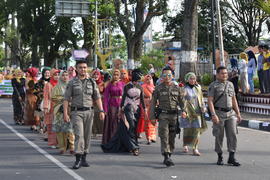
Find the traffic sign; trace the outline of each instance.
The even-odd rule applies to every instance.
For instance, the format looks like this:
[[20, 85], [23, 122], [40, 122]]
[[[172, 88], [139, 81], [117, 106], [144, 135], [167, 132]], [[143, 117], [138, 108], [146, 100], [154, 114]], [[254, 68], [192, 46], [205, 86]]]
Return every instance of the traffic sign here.
[[56, 16], [60, 16], [75, 17], [86, 17], [90, 15], [89, 7], [90, 5], [90, 1], [88, 0], [56, 0], [55, 3], [55, 12]]

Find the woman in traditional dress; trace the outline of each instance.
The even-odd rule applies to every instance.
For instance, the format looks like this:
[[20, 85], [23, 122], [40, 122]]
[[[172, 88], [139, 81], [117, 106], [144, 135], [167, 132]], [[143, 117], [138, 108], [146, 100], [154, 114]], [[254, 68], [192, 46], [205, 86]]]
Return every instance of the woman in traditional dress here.
[[51, 99], [52, 95], [52, 89], [57, 85], [59, 77], [59, 70], [53, 69], [52, 69], [50, 73], [51, 75], [50, 82], [46, 83], [44, 89], [44, 98], [43, 102], [44, 116], [44, 121], [46, 125], [47, 129], [48, 139], [48, 145], [52, 148], [56, 148], [57, 142], [56, 133], [52, 131], [52, 127], [54, 115], [54, 108], [53, 110], [54, 104]]
[[36, 109], [37, 96], [33, 93], [35, 93], [35, 89], [34, 89], [36, 82], [37, 84], [38, 69], [34, 67], [27, 69], [26, 85], [25, 83], [26, 91], [26, 97], [24, 113], [24, 121], [25, 125], [29, 125], [32, 127], [29, 129], [33, 130], [37, 130], [36, 126], [38, 125], [34, 117], [34, 113]]
[[136, 131], [138, 122], [140, 115], [140, 108], [139, 106], [141, 103], [144, 110], [145, 106], [143, 96], [143, 90], [139, 83], [140, 78], [141, 79], [142, 75], [141, 71], [137, 69], [132, 71], [132, 82], [128, 83], [124, 88], [121, 104], [121, 108], [122, 112], [118, 114], [121, 119], [118, 125], [117, 131], [115, 134], [107, 144], [102, 144], [101, 146], [104, 152], [132, 152], [134, 156], [139, 156], [139, 147], [137, 139], [137, 135]]
[[144, 100], [147, 112], [147, 117], [143, 111], [141, 116], [144, 120], [145, 129], [144, 129], [146, 136], [148, 146], [149, 145], [150, 145], [152, 141], [153, 143], [156, 142], [156, 124], [153, 124], [149, 118], [150, 108], [151, 101], [152, 97], [152, 93], [153, 93], [155, 87], [153, 81], [153, 80], [150, 74], [144, 77], [144, 82], [142, 86], [144, 93]]
[[248, 57], [246, 53], [242, 52], [241, 54], [240, 52], [240, 56], [238, 64], [239, 65], [240, 79], [240, 84], [242, 92], [243, 93], [245, 94], [249, 92], [248, 75], [247, 73], [248, 69], [247, 65], [248, 59]]
[[11, 82], [12, 84], [13, 89], [13, 93], [12, 100], [13, 105], [14, 123], [18, 125], [23, 123], [23, 113], [24, 109], [25, 93], [25, 78], [23, 78], [23, 73], [20, 69], [16, 69], [14, 73], [15, 74], [15, 78], [13, 78]]
[[247, 65], [248, 67], [247, 71], [248, 75], [248, 81], [250, 89], [250, 93], [254, 93], [254, 83], [253, 78], [255, 74], [257, 66], [257, 61], [254, 53], [252, 52], [254, 51], [248, 51], [247, 53], [248, 57], [248, 61]]
[[41, 104], [43, 100], [43, 96], [44, 92], [43, 92], [46, 82], [47, 84], [50, 80], [50, 72], [51, 68], [47, 67], [44, 67], [42, 71], [42, 76], [39, 81], [35, 84], [35, 94], [37, 97], [37, 104], [35, 114], [35, 119], [37, 123], [38, 124], [40, 129], [39, 128], [40, 133], [42, 133], [44, 132], [44, 128], [43, 113], [41, 109]]
[[123, 89], [125, 85], [124, 82], [120, 81], [120, 72], [117, 68], [117, 70], [114, 70], [112, 80], [105, 89], [103, 102], [104, 110], [106, 114], [106, 117], [104, 123], [103, 135], [102, 140], [102, 144], [107, 144], [110, 140], [114, 135], [117, 130], [119, 119], [119, 114], [121, 101], [122, 99]]
[[[96, 136], [98, 134], [102, 134], [103, 132], [103, 120], [102, 122], [99, 118], [99, 110], [97, 106], [95, 104], [94, 107], [94, 119], [92, 128], [92, 132], [93, 136]], [[103, 95], [104, 89], [104, 85], [103, 78], [101, 72], [97, 69], [92, 72], [92, 76], [94, 80], [95, 80], [98, 87], [99, 91], [102, 97]]]
[[70, 152], [70, 154], [74, 154], [74, 136], [72, 127], [71, 122], [64, 122], [63, 117], [63, 100], [66, 87], [69, 80], [69, 75], [67, 71], [62, 71], [60, 74], [60, 78], [57, 85], [52, 89], [52, 101], [54, 105], [53, 110], [54, 110], [53, 131], [57, 133], [57, 139], [58, 145], [60, 152], [60, 154], [64, 154], [67, 150], [67, 146], [69, 146]]
[[203, 94], [201, 88], [199, 84], [197, 84], [196, 77], [196, 75], [192, 72], [190, 72], [185, 75], [185, 80], [186, 84], [184, 88], [184, 93], [185, 107], [183, 111], [187, 113], [187, 117], [186, 119], [187, 123], [184, 123], [187, 125], [184, 127], [183, 142], [184, 151], [186, 154], [189, 150], [188, 151], [188, 146], [192, 147], [193, 151], [193, 155], [197, 156], [201, 155], [198, 149], [198, 145], [200, 136], [207, 128], [207, 125], [205, 120], [203, 116], [203, 113], [205, 113], [205, 107], [203, 99]]

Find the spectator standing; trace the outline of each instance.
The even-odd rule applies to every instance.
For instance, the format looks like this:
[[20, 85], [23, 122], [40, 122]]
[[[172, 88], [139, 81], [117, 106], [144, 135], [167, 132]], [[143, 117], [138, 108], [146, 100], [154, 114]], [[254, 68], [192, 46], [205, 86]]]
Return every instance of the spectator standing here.
[[257, 61], [254, 53], [252, 52], [254, 51], [249, 51], [247, 52], [248, 56], [248, 65], [247, 63], [248, 69], [248, 81], [250, 88], [250, 93], [254, 93], [254, 84], [253, 77], [255, 73], [257, 65]]

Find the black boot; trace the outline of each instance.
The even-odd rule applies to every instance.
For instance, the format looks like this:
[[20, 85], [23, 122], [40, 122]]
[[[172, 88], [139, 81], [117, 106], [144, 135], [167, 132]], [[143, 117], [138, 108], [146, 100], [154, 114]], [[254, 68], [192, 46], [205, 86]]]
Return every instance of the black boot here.
[[75, 154], [76, 160], [73, 166], [73, 169], [79, 169], [81, 167], [81, 163], [82, 155], [80, 154]]
[[86, 160], [86, 158], [87, 154], [85, 152], [82, 156], [81, 162], [81, 166], [85, 167], [89, 167], [90, 166]]
[[222, 153], [218, 153], [218, 158], [217, 165], [224, 165]]
[[163, 165], [164, 163], [167, 167], [171, 166], [174, 166], [174, 164], [170, 157], [170, 153], [164, 153], [163, 156], [164, 154], [164, 158]]
[[229, 154], [229, 158], [227, 163], [230, 165], [235, 166], [240, 166], [241, 164], [236, 160], [234, 156], [236, 154], [234, 152], [230, 152]]

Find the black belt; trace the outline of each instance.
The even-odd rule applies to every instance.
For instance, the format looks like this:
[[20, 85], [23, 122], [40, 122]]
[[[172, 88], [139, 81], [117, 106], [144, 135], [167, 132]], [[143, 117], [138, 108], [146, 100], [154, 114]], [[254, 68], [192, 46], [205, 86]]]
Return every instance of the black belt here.
[[161, 113], [172, 114], [176, 114], [177, 112], [177, 110], [161, 110]]
[[215, 109], [221, 111], [225, 112], [229, 112], [233, 109], [231, 108], [226, 108], [214, 107]]
[[90, 107], [71, 107], [71, 111], [87, 111], [91, 109]]

